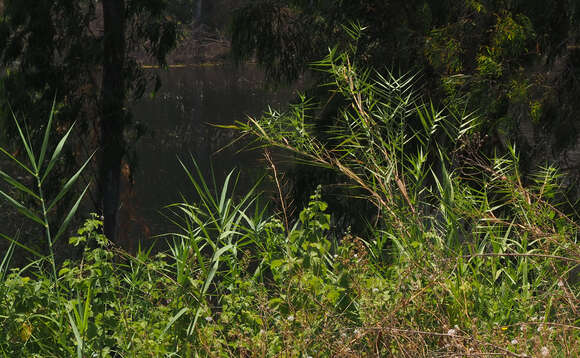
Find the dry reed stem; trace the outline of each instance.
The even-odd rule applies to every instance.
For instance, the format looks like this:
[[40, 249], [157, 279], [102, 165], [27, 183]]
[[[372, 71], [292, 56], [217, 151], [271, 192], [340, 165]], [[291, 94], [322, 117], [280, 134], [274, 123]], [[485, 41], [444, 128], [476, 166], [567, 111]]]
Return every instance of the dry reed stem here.
[[281, 205], [284, 218], [284, 223], [286, 232], [289, 232], [289, 223], [286, 203], [280, 183], [277, 170], [275, 165], [271, 157], [269, 149], [264, 148], [264, 156], [268, 164], [274, 173], [274, 177]]

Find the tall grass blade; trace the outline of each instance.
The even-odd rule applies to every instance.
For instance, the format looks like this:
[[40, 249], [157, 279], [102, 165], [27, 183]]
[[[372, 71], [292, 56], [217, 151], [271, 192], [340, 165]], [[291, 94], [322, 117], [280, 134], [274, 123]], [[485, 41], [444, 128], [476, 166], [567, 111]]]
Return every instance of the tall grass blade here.
[[24, 146], [30, 162], [31, 163], [33, 172], [35, 176], [37, 176], [39, 171], [35, 157], [30, 144], [30, 140], [25, 136], [18, 121], [14, 113], [12, 115], [17, 127], [18, 132], [21, 139], [22, 143]]
[[72, 208], [69, 211], [67, 215], [61, 224], [58, 230], [56, 235], [54, 236], [53, 243], [57, 241], [65, 231], [70, 221], [77, 211], [80, 204], [90, 185], [91, 184], [87, 184], [87, 185], [83, 191], [79, 196]]
[[6, 173], [4, 171], [0, 170], [0, 177], [14, 188], [40, 201], [40, 197], [35, 193], [27, 187], [16, 180]]
[[48, 144], [50, 136], [50, 131], [52, 124], [55, 110], [56, 102], [56, 95], [53, 100], [52, 108], [51, 109], [48, 122], [45, 131], [42, 145], [41, 150], [38, 161], [38, 166], [39, 170], [42, 167], [44, 159], [48, 146]]
[[84, 343], [77, 326], [73, 318], [70, 314], [70, 312], [67, 312], [67, 313], [72, 330], [76, 340], [76, 346], [77, 358], [83, 358], [83, 355], [82, 355]]
[[51, 210], [60, 200], [68, 191], [77, 180], [80, 175], [85, 168], [88, 164], [94, 155], [94, 152], [85, 162], [81, 167], [65, 184], [57, 195], [52, 201], [51, 203], [46, 210], [47, 212]]
[[31, 175], [35, 176], [36, 175], [34, 171], [30, 168], [21, 162], [10, 153], [4, 149], [5, 148], [0, 147], [0, 151], [6, 155], [12, 161], [16, 163], [21, 167], [27, 172]]
[[[204, 205], [209, 209], [213, 208], [217, 208], [217, 203], [214, 198], [211, 194], [212, 192], [207, 184], [206, 180], [204, 178], [202, 171], [197, 162], [192, 156], [193, 165], [194, 165], [197, 175], [199, 179], [199, 183], [203, 189], [196, 192], [200, 195], [203, 195], [204, 200]], [[210, 209], [210, 213], [214, 212]], [[211, 204], [212, 205], [208, 205], [208, 203]]]
[[16, 246], [14, 241], [11, 241], [9, 246], [4, 255], [0, 264], [0, 282], [4, 282], [8, 271], [14, 250], [15, 245]]
[[210, 271], [207, 276], [202, 290], [202, 294], [205, 294], [209, 288], [211, 284], [219, 266], [220, 260], [221, 255], [227, 251], [232, 249], [233, 245], [229, 244], [217, 250], [212, 258], [212, 266]]
[[227, 192], [228, 194], [228, 187], [233, 171], [230, 171], [230, 172], [227, 176], [224, 182], [224, 185], [222, 190], [220, 199], [219, 204], [219, 211], [221, 214], [225, 213], [224, 203], [225, 203]]
[[[58, 159], [63, 148], [68, 139], [68, 137], [74, 127], [74, 123], [73, 123], [65, 135], [62, 137], [54, 151], [45, 171], [41, 179], [41, 183], [44, 182], [44, 181], [49, 174], [53, 168], [57, 160]], [[94, 154], [90, 156], [92, 157], [95, 154], [93, 153]]]
[[88, 322], [91, 304], [92, 292], [92, 285], [89, 285], [88, 290], [87, 296], [84, 303], [82, 321], [82, 327], [83, 337], [86, 333], [88, 328]]
[[12, 244], [17, 246], [27, 251], [40, 258], [45, 258], [45, 255], [42, 254], [33, 249], [32, 249], [27, 246], [8, 236], [1, 233], [0, 234], [0, 238], [2, 238], [8, 241]]
[[27, 208], [16, 200], [12, 198], [12, 197], [1, 190], [0, 191], [0, 195], [2, 196], [21, 213], [23, 214], [32, 220], [38, 223], [44, 227], [48, 226], [47, 225], [46, 223], [29, 209]]
[[191, 172], [183, 162], [178, 157], [178, 160], [180, 164], [184, 170], [188, 178], [192, 184], [193, 184], [196, 191], [202, 200], [202, 201], [206, 201], [205, 194], [206, 191], [202, 189], [202, 188], [195, 178], [194, 178], [192, 173]]
[[189, 308], [188, 307], [184, 307], [176, 314], [172, 317], [164, 329], [159, 337], [159, 341], [161, 341], [163, 339], [167, 332], [180, 317], [188, 311], [189, 311]]

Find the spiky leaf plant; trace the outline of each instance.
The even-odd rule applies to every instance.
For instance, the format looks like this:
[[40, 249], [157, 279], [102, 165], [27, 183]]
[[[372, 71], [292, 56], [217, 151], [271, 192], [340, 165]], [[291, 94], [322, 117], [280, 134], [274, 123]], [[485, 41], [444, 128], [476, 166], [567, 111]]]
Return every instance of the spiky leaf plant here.
[[[3, 271], [5, 270], [14, 246], [18, 246], [34, 255], [37, 259], [23, 269], [35, 265], [41, 268], [43, 263], [48, 262], [51, 268], [51, 284], [57, 297], [56, 301], [59, 314], [52, 322], [55, 330], [61, 331], [64, 324], [63, 303], [60, 299], [61, 287], [58, 281], [58, 274], [55, 261], [55, 244], [66, 234], [66, 230], [71, 220], [77, 211], [89, 185], [85, 187], [64, 217], [56, 227], [51, 226], [51, 213], [74, 185], [92, 157], [92, 154], [79, 169], [68, 179], [64, 183], [52, 198], [48, 196], [45, 190], [45, 183], [60, 158], [63, 148], [73, 129], [74, 125], [70, 127], [57, 144], [49, 158], [50, 141], [53, 119], [56, 112], [54, 102], [46, 126], [43, 140], [39, 151], [34, 150], [32, 142], [27, 134], [27, 129], [21, 125], [17, 118], [13, 115], [16, 126], [28, 163], [17, 158], [4, 148], [0, 147], [0, 151], [35, 181], [32, 189], [5, 171], [0, 170], [0, 177], [18, 193], [31, 201], [33, 205], [25, 206], [20, 198], [0, 189], [0, 197], [33, 222], [41, 226], [45, 234], [46, 243], [48, 248], [48, 255], [43, 254], [21, 243], [17, 239], [1, 233], [0, 238], [10, 241], [10, 249], [5, 255], [2, 266]], [[82, 344], [77, 352], [80, 357], [82, 349]], [[2, 279], [6, 278], [3, 272]]]
[[[277, 147], [292, 153], [303, 162], [331, 169], [364, 192], [379, 211], [371, 237], [357, 239], [365, 244], [364, 250], [372, 274], [359, 276], [357, 282], [373, 282], [386, 291], [384, 300], [372, 303], [372, 295], [358, 297], [359, 335], [343, 348], [350, 352], [357, 344], [378, 346], [376, 353], [423, 355], [427, 352], [447, 354], [504, 354], [514, 356], [552, 352], [571, 352], [570, 340], [578, 339], [579, 332], [577, 315], [580, 292], [577, 274], [580, 254], [577, 223], [559, 209], [558, 197], [563, 197], [556, 170], [550, 166], [539, 169], [526, 186], [519, 170], [518, 155], [514, 146], [509, 146], [506, 154], [488, 158], [479, 151], [477, 126], [478, 118], [473, 113], [457, 112], [458, 104], [439, 110], [416, 92], [418, 77], [411, 75], [395, 76], [358, 68], [349, 55], [331, 50], [326, 58], [314, 65], [329, 74], [329, 90], [344, 96], [345, 103], [323, 141], [311, 128], [311, 101], [305, 98], [284, 112], [269, 111], [260, 118], [252, 118], [238, 124], [240, 130], [255, 139], [259, 145]], [[365, 284], [353, 285], [354, 289], [364, 289]], [[353, 239], [345, 236], [344, 243]]]

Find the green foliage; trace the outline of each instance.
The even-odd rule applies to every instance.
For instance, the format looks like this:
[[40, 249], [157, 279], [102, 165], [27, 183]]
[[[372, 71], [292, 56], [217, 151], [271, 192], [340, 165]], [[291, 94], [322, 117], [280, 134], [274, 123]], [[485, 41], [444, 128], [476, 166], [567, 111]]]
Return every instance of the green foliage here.
[[[83, 120], [91, 118], [90, 113], [84, 113], [83, 105], [94, 106], [100, 94], [96, 85], [94, 69], [102, 64], [101, 34], [98, 33], [97, 18], [100, 14], [96, 9], [101, 6], [94, 1], [83, 0], [72, 2], [68, 0], [49, 1], [5, 0], [2, 19], [0, 23], [0, 45], [0, 61], [5, 71], [2, 88], [9, 96], [3, 96], [3, 101], [10, 96], [11, 107], [19, 114], [24, 113], [33, 119], [50, 108], [52, 97], [56, 93], [58, 103], [65, 103], [61, 120], [67, 124], [78, 118], [83, 126]], [[175, 23], [165, 18], [166, 2], [161, 0], [139, 0], [127, 2], [125, 13], [127, 24], [127, 46], [130, 51], [142, 51], [159, 61], [161, 65], [165, 64], [165, 56], [175, 43]], [[127, 82], [138, 98], [142, 94], [147, 80], [135, 61], [128, 61], [125, 74]], [[6, 108], [8, 103], [2, 102], [2, 109]]]
[[[557, 209], [556, 198], [560, 196], [558, 176], [552, 167], [543, 168], [534, 175], [534, 184], [523, 186], [515, 148], [510, 146], [508, 156], [488, 159], [479, 153], [474, 135], [474, 116], [463, 113], [438, 111], [431, 105], [423, 105], [411, 89], [412, 78], [383, 77], [358, 69], [348, 55], [338, 55], [331, 51], [330, 55], [316, 66], [328, 71], [333, 78], [331, 90], [341, 93], [347, 99], [336, 125], [329, 133], [336, 144], [331, 146], [321, 144], [314, 134], [303, 129], [304, 111], [293, 109], [285, 113], [268, 112], [263, 117], [239, 124], [242, 130], [255, 136], [260, 143], [291, 151], [314, 164], [331, 168], [365, 191], [381, 212], [375, 237], [368, 240], [360, 239], [366, 263], [360, 272], [350, 269], [351, 280], [346, 292], [357, 292], [354, 298], [338, 298], [350, 301], [353, 312], [337, 311], [331, 330], [340, 327], [336, 317], [352, 317], [364, 333], [349, 349], [365, 342], [365, 337], [387, 350], [374, 352], [407, 353], [433, 349], [447, 339], [439, 337], [461, 336], [447, 341], [448, 354], [467, 354], [471, 352], [523, 352], [537, 355], [539, 351], [562, 352], [567, 343], [557, 340], [554, 330], [562, 324], [576, 327], [575, 309], [578, 303], [565, 303], [568, 292], [578, 297], [577, 279], [568, 275], [578, 264], [577, 224]], [[300, 292], [314, 292], [310, 299], [295, 303], [295, 307], [305, 307], [310, 300], [320, 304], [325, 300], [316, 294], [344, 272], [334, 270], [333, 275], [324, 277], [309, 275], [310, 259], [288, 261], [276, 260], [277, 277], [298, 272], [307, 281], [295, 289]], [[376, 306], [361, 293], [366, 281], [385, 294]], [[425, 338], [410, 338], [411, 344], [388, 344], [396, 337], [406, 336], [410, 332], [423, 332]], [[328, 245], [317, 245], [318, 251], [306, 253], [316, 259]], [[578, 334], [577, 327], [560, 333], [569, 338]], [[302, 324], [302, 329], [313, 326], [313, 317], [309, 316]], [[346, 236], [337, 246], [339, 252], [349, 245]], [[558, 319], [552, 305], [556, 301], [560, 302]], [[391, 247], [384, 260], [385, 237]], [[314, 212], [304, 213], [299, 218], [315, 218]], [[534, 337], [529, 325], [536, 327], [539, 334]], [[318, 208], [315, 198], [309, 209]], [[326, 342], [341, 342], [335, 336]], [[481, 344], [468, 342], [489, 342], [485, 349]], [[571, 278], [565, 283], [558, 281], [563, 277]], [[420, 127], [413, 126], [414, 119], [419, 121]]]
[[[55, 111], [53, 106], [45, 130], [40, 152], [34, 152], [33, 145], [26, 128], [21, 127], [16, 117], [14, 116], [15, 125], [18, 131], [21, 143], [24, 148], [28, 165], [18, 159], [1, 146], [0, 151], [28, 175], [34, 179], [35, 188], [31, 190], [28, 186], [0, 169], [0, 177], [21, 195], [16, 197], [0, 190], [0, 196], [4, 199], [22, 214], [35, 223], [40, 225], [45, 233], [49, 254], [48, 258], [53, 268], [54, 280], [56, 280], [55, 258], [54, 245], [66, 232], [67, 226], [76, 212], [84, 195], [88, 188], [88, 184], [63, 219], [55, 232], [51, 230], [50, 213], [71, 189], [91, 159], [92, 155], [85, 162], [68, 180], [64, 181], [54, 198], [50, 199], [46, 196], [44, 188], [47, 178], [60, 158], [63, 148], [72, 130], [72, 126], [61, 138], [49, 159], [47, 155]], [[2, 237], [36, 255], [41, 261], [47, 258], [3, 234]], [[32, 201], [33, 205], [27, 207], [21, 201], [21, 197]]]
[[450, 74], [460, 73], [463, 69], [463, 50], [458, 40], [447, 33], [450, 29], [446, 28], [441, 29], [433, 29], [425, 41], [425, 55], [430, 64], [435, 68], [440, 69], [443, 73]]
[[[83, 248], [82, 259], [53, 266], [53, 275], [47, 274], [38, 260], [22, 268], [9, 269], [10, 250], [0, 264], [0, 352], [5, 356], [161, 356], [276, 357], [434, 356], [502, 355], [507, 356], [578, 356], [580, 333], [578, 313], [580, 293], [578, 223], [559, 210], [563, 177], [551, 166], [541, 167], [526, 181], [521, 174], [518, 150], [511, 144], [506, 155], [486, 157], [479, 151], [475, 117], [451, 105], [443, 111], [425, 103], [413, 88], [414, 76], [384, 76], [359, 68], [349, 55], [332, 51], [326, 59], [315, 64], [333, 79], [329, 87], [345, 97], [338, 124], [328, 130], [333, 145], [323, 145], [306, 125], [307, 99], [283, 112], [269, 112], [238, 126], [262, 144], [283, 148], [319, 166], [328, 167], [366, 195], [379, 212], [367, 236], [331, 235], [333, 213], [317, 188], [291, 228], [277, 218], [266, 215], [255, 189], [244, 195], [235, 194], [236, 177], [232, 171], [220, 186], [183, 165], [197, 196], [169, 206], [177, 232], [168, 235], [170, 250], [156, 254], [141, 250], [133, 256], [114, 246], [102, 234], [102, 221], [93, 214], [68, 242]], [[35, 177], [42, 178], [42, 160], [31, 154], [32, 168], [25, 166]], [[28, 192], [6, 175], [4, 179], [21, 191]]]
[[[35, 203], [28, 207], [21, 202], [20, 198], [0, 190], [0, 196], [22, 214], [35, 223], [40, 225], [45, 234], [49, 255], [44, 255], [24, 245], [17, 240], [1, 233], [0, 237], [9, 241], [10, 246], [2, 261], [2, 277], [4, 282], [12, 283], [17, 286], [7, 286], [8, 290], [16, 288], [25, 290], [25, 286], [19, 286], [18, 280], [12, 282], [11, 275], [6, 274], [15, 245], [35, 255], [37, 260], [32, 261], [29, 266], [37, 266], [42, 279], [38, 281], [36, 289], [45, 284], [55, 289], [51, 292], [55, 297], [58, 304], [56, 308], [59, 314], [62, 314], [61, 295], [61, 288], [58, 284], [54, 245], [66, 232], [67, 226], [76, 212], [88, 186], [84, 189], [57, 228], [56, 233], [52, 229], [50, 214], [72, 187], [90, 160], [92, 156], [84, 163], [78, 171], [67, 180], [51, 200], [45, 194], [45, 182], [51, 173], [71, 132], [72, 126], [60, 140], [49, 159], [48, 158], [48, 151], [55, 110], [54, 105], [48, 120], [39, 153], [35, 152], [27, 128], [22, 128], [14, 115], [14, 120], [28, 163], [19, 159], [0, 146], [0, 151], [28, 175], [34, 179], [35, 189], [30, 188], [4, 171], [0, 170], [0, 177], [23, 197]], [[49, 304], [50, 297], [37, 297], [29, 302], [21, 301], [19, 296], [13, 303], [17, 309], [21, 305], [30, 304], [34, 307], [44, 304]], [[17, 316], [16, 323], [22, 340], [30, 339], [29, 327], [26, 322]], [[44, 275], [43, 265], [47, 262], [52, 267], [52, 274], [49, 278]], [[51, 318], [52, 322], [45, 322], [49, 330], [53, 329], [52, 324], [62, 324], [62, 316], [56, 319]], [[15, 337], [7, 337], [6, 343]], [[20, 282], [26, 282], [30, 279], [26, 278]], [[15, 292], [5, 292], [9, 295]], [[28, 296], [21, 292], [24, 297]], [[59, 339], [63, 338], [62, 334]]]
[[398, 67], [406, 71], [419, 64], [417, 53], [421, 50], [415, 44], [428, 26], [430, 2], [437, 8], [439, 1], [421, 1], [411, 2], [400, 0], [389, 1], [377, 0], [348, 1], [334, 0], [305, 1], [301, 0], [283, 1], [275, 0], [247, 1], [234, 12], [231, 29], [232, 37], [232, 54], [238, 61], [255, 58], [264, 69], [270, 79], [280, 82], [290, 82], [296, 80], [308, 67], [310, 63], [324, 57], [327, 48], [337, 46], [345, 50], [350, 44], [350, 39], [343, 30], [345, 24], [358, 24], [366, 30], [357, 43], [359, 50], [357, 59], [381, 68], [386, 65]]
[[[231, 282], [239, 277], [240, 273], [249, 267], [238, 259], [242, 251], [256, 239], [255, 234], [264, 225], [263, 212], [256, 205], [257, 197], [253, 194], [254, 188], [236, 202], [234, 196], [237, 180], [230, 171], [219, 193], [214, 179], [214, 192], [203, 177], [200, 169], [194, 161], [196, 171], [195, 175], [180, 161], [199, 198], [197, 204], [191, 204], [186, 201], [168, 206], [180, 221], [173, 221], [183, 231], [169, 235], [174, 237], [170, 249], [172, 257], [175, 261], [175, 275], [179, 284], [188, 289], [200, 305], [192, 311], [193, 317], [188, 326], [187, 333], [192, 334], [204, 309], [202, 303], [206, 303], [213, 297], [220, 296], [227, 282]], [[248, 212], [255, 205], [254, 217]]]
[[[132, 257], [112, 246], [101, 234], [101, 222], [95, 217], [88, 220], [71, 243], [86, 245], [81, 262], [64, 262], [59, 271], [60, 298], [53, 293], [54, 281], [34, 273], [34, 269], [13, 270], [0, 284], [3, 294], [0, 306], [3, 341], [0, 348], [7, 356], [93, 355], [106, 357], [118, 354], [134, 356], [153, 355], [249, 356], [310, 355], [325, 357], [340, 355], [399, 355], [433, 351], [446, 344], [445, 354], [506, 353], [536, 355], [547, 349], [553, 356], [562, 352], [579, 353], [572, 343], [578, 336], [571, 305], [578, 292], [577, 284], [560, 275], [579, 262], [569, 255], [579, 248], [565, 238], [551, 238], [552, 254], [542, 257], [543, 239], [524, 242], [531, 231], [517, 226], [517, 221], [504, 224], [483, 218], [477, 230], [481, 239], [453, 249], [445, 243], [444, 233], [435, 228], [410, 238], [391, 238], [397, 249], [390, 254], [392, 263], [373, 260], [371, 253], [377, 243], [346, 235], [339, 242], [327, 238], [328, 214], [319, 194], [314, 194], [310, 204], [300, 213], [301, 221], [287, 234], [277, 219], [267, 219], [255, 234], [256, 243], [269, 241], [267, 252], [256, 244], [235, 258], [230, 254], [213, 282], [215, 289], [199, 296], [205, 282], [198, 262], [191, 259], [185, 284], [178, 283], [179, 257], [141, 252]], [[227, 260], [242, 265], [251, 259], [263, 261], [263, 270], [272, 272], [258, 277], [250, 270], [231, 270]], [[58, 323], [52, 310], [59, 304], [65, 307], [66, 320]], [[549, 169], [537, 183], [549, 193], [546, 180], [554, 173]], [[482, 203], [468, 199], [455, 199], [459, 207]], [[569, 225], [561, 221], [563, 233], [571, 234]], [[541, 218], [528, 216], [531, 223], [541, 222]]]
[[[577, 1], [478, 1], [474, 0], [454, 1], [429, 0], [409, 1], [364, 0], [360, 1], [292, 1], [262, 0], [248, 2], [235, 12], [232, 29], [232, 46], [234, 57], [241, 59], [256, 59], [272, 79], [292, 81], [309, 68], [310, 63], [324, 56], [327, 48], [348, 49], [352, 42], [342, 29], [345, 24], [358, 23], [364, 30], [356, 42], [357, 51], [350, 56], [354, 63], [374, 68], [387, 78], [389, 71], [420, 73], [422, 83], [418, 90], [428, 94], [434, 103], [444, 105], [458, 105], [459, 100], [480, 115], [483, 149], [489, 156], [496, 150], [508, 150], [497, 143], [504, 144], [506, 138], [517, 138], [528, 153], [542, 153], [562, 167], [573, 167], [574, 163], [565, 159], [562, 151], [575, 145], [578, 128], [574, 119], [579, 109], [576, 99], [580, 92], [577, 84], [579, 59], [577, 41], [579, 30]], [[318, 89], [311, 92], [311, 103], [332, 103], [336, 98], [332, 92]], [[527, 88], [526, 101], [511, 96], [514, 82]], [[328, 107], [312, 113], [310, 122], [320, 120], [322, 126], [326, 125]], [[330, 78], [315, 72], [318, 83], [326, 83]], [[526, 163], [534, 161], [524, 157]]]
[[530, 19], [526, 16], [522, 14], [516, 14], [515, 19], [509, 11], [504, 11], [497, 15], [497, 21], [493, 30], [492, 45], [492, 51], [496, 56], [513, 57], [519, 56], [527, 51], [527, 46], [533, 43], [535, 35], [533, 31], [533, 26]]

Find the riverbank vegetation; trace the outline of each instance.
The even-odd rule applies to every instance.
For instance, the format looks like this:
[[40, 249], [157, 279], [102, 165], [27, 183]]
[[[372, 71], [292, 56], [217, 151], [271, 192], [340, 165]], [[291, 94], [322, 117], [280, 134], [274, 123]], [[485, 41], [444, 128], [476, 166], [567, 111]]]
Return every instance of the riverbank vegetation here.
[[[0, 357], [384, 357], [580, 357], [580, 260], [578, 198], [578, 80], [580, 63], [577, 1], [304, 0], [216, 0], [32, 1], [0, 0], [0, 141], [0, 165]], [[283, 110], [268, 109], [261, 116], [220, 126], [236, 131], [246, 146], [264, 151], [270, 175], [249, 189], [239, 188], [235, 168], [219, 183], [184, 152], [178, 155], [195, 194], [161, 209], [174, 229], [128, 253], [118, 239], [119, 181], [136, 162], [135, 145], [147, 125], [130, 116], [130, 104], [147, 94], [154, 98], [161, 84], [144, 73], [142, 64], [225, 59], [228, 50], [233, 61], [258, 63], [272, 88], [308, 73], [310, 86]], [[96, 214], [90, 214], [83, 196], [91, 196]], [[169, 54], [180, 39], [180, 51]]]
[[[81, 259], [58, 262], [50, 249], [48, 257], [27, 248], [37, 258], [24, 268], [10, 265], [17, 238], [6, 238], [13, 244], [0, 265], [0, 354], [6, 357], [218, 356], [275, 357], [441, 356], [574, 357], [580, 355], [578, 220], [561, 210], [565, 195], [560, 174], [551, 166], [540, 167], [526, 179], [521, 176], [517, 145], [510, 143], [506, 155], [482, 155], [478, 135], [479, 117], [458, 100], [441, 109], [419, 94], [420, 76], [381, 74], [358, 65], [349, 52], [332, 52], [314, 65], [328, 76], [328, 89], [342, 98], [335, 124], [316, 134], [309, 119], [313, 102], [304, 96], [285, 111], [271, 111], [236, 126], [256, 146], [269, 148], [333, 172], [350, 195], [345, 200], [365, 202], [372, 210], [363, 233], [332, 231], [333, 208], [325, 203], [326, 188], [318, 187], [294, 220], [287, 212], [275, 165], [272, 184], [280, 190], [280, 210], [274, 213], [256, 189], [237, 193], [235, 171], [220, 186], [183, 160], [184, 171], [197, 193], [196, 200], [185, 199], [166, 208], [167, 217], [175, 224], [175, 231], [160, 238], [170, 244], [165, 252], [142, 247], [134, 256], [113, 245], [102, 233], [102, 222], [97, 215], [90, 217], [69, 240], [69, 246], [83, 249]], [[2, 176], [14, 190], [42, 204], [42, 216], [27, 208], [9, 192], [1, 195], [45, 231], [49, 249], [64, 231], [52, 226], [50, 207], [61, 195], [50, 201], [42, 195], [44, 181], [67, 138], [59, 143], [54, 155], [47, 153], [48, 136], [37, 155], [21, 131], [30, 165], [17, 163], [38, 179], [35, 192], [2, 171]], [[63, 181], [62, 195], [73, 184], [74, 180]]]

